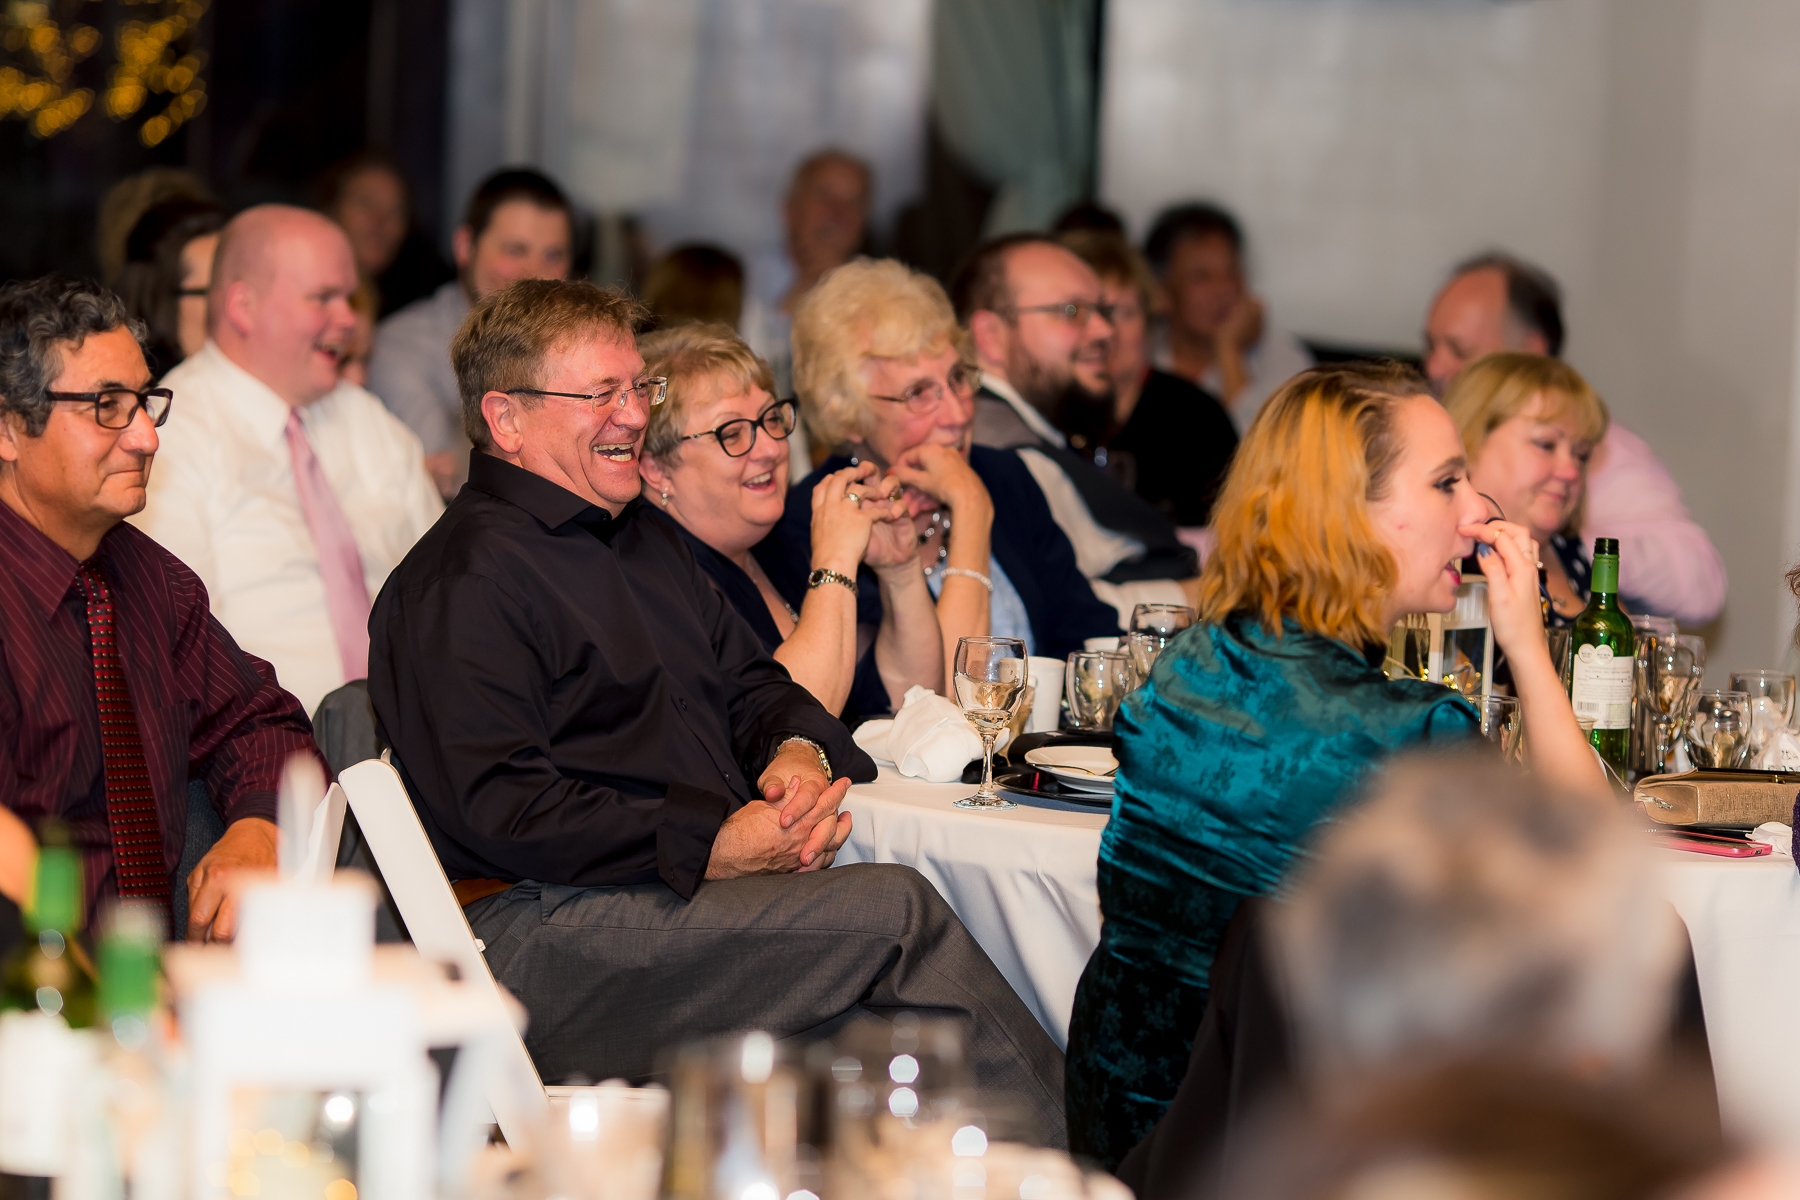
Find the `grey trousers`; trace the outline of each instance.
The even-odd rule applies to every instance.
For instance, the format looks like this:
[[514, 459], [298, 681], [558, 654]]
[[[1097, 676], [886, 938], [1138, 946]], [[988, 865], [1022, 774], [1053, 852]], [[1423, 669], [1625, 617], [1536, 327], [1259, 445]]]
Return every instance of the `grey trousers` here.
[[546, 1083], [572, 1077], [642, 1079], [652, 1071], [655, 1054], [686, 1040], [760, 1028], [780, 1037], [829, 1033], [847, 1017], [908, 1010], [963, 1020], [975, 1086], [1014, 1093], [1033, 1113], [1044, 1145], [1066, 1147], [1062, 1054], [932, 885], [908, 866], [856, 864], [814, 873], [707, 882], [686, 902], [660, 883], [596, 889], [524, 882], [465, 909], [495, 975], [530, 1012], [526, 1044]]

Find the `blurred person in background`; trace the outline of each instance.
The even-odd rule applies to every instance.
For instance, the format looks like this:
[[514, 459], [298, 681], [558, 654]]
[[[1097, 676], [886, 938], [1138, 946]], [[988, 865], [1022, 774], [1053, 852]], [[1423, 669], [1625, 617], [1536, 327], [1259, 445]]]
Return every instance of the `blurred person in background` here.
[[325, 174], [318, 189], [318, 208], [342, 226], [350, 240], [360, 277], [378, 302], [378, 320], [429, 294], [453, 275], [424, 234], [414, 228], [410, 190], [393, 159], [381, 151], [363, 151], [334, 166]]
[[[815, 494], [830, 475], [865, 464], [899, 481], [917, 539], [916, 555], [935, 601], [946, 664], [943, 678], [952, 679], [955, 648], [963, 636], [1018, 637], [1031, 653], [1061, 658], [1082, 647], [1086, 638], [1119, 634], [1117, 615], [1088, 585], [1034, 478], [1016, 455], [973, 444], [974, 373], [963, 352], [963, 335], [939, 283], [893, 260], [856, 260], [829, 274], [800, 305], [794, 324], [795, 380], [808, 425], [839, 452], [789, 490], [785, 515], [759, 560], [783, 595], [803, 594], [811, 568]], [[871, 569], [858, 577], [858, 624], [872, 629], [884, 623], [882, 588]]]
[[[87, 923], [121, 895], [159, 906], [172, 916], [183, 898], [189, 921], [173, 935], [229, 940], [236, 924], [229, 877], [242, 870], [272, 870], [276, 864], [276, 787], [290, 755], [318, 756], [306, 714], [266, 662], [246, 654], [208, 610], [207, 589], [186, 564], [124, 521], [142, 508], [171, 397], [151, 384], [142, 349], [143, 331], [116, 297], [92, 282], [51, 276], [0, 288], [0, 644], [0, 805], [34, 827], [51, 818], [63, 822], [83, 859]], [[201, 781], [225, 832], [185, 879], [179, 875], [188, 838], [190, 780]], [[0, 893], [18, 899], [20, 866], [36, 842], [19, 820], [0, 819]]]
[[1213, 502], [1239, 441], [1237, 430], [1215, 396], [1184, 379], [1157, 368], [1150, 362], [1149, 325], [1156, 289], [1154, 277], [1126, 239], [1116, 232], [1083, 231], [1062, 234], [1061, 241], [1091, 266], [1101, 279], [1104, 302], [1111, 306], [1114, 335], [1108, 372], [1113, 390], [1110, 408], [1102, 402], [1088, 407], [1085, 433], [1079, 412], [1069, 412], [1062, 427], [1077, 450], [1077, 438], [1086, 438], [1097, 451], [1096, 461], [1112, 465], [1119, 454], [1128, 455], [1136, 492], [1185, 528], [1206, 526]]
[[1455, 375], [1442, 401], [1457, 426], [1469, 459], [1469, 477], [1478, 492], [1493, 499], [1507, 518], [1527, 527], [1534, 539], [1553, 553], [1542, 556], [1552, 626], [1569, 626], [1587, 605], [1592, 570], [1591, 547], [1574, 528], [1586, 491], [1590, 460], [1610, 424], [1606, 407], [1585, 380], [1562, 360], [1521, 352], [1498, 352], [1477, 360]]
[[822, 149], [803, 160], [795, 170], [782, 209], [785, 257], [757, 273], [754, 290], [748, 300], [740, 328], [753, 350], [771, 364], [780, 396], [792, 395], [791, 321], [801, 301], [829, 271], [847, 262], [866, 246], [873, 187], [872, 172], [866, 162], [839, 149]]
[[[809, 576], [792, 592], [780, 591], [759, 561], [771, 531], [781, 522], [788, 495], [787, 438], [797, 424], [797, 401], [774, 398], [772, 372], [728, 327], [690, 324], [639, 338], [646, 374], [667, 379], [666, 403], [651, 409], [639, 463], [648, 499], [680, 527], [697, 560], [777, 661], [829, 711], [851, 722], [896, 710], [912, 685], [942, 691], [945, 659], [934, 604], [917, 556], [916, 535], [904, 502], [885, 498], [901, 485], [866, 462], [826, 474], [811, 490]], [[858, 624], [856, 576], [865, 564], [877, 580], [881, 609], [879, 626]]]
[[355, 325], [339, 369], [339, 377], [357, 386], [366, 388], [369, 359], [372, 355], [378, 306], [379, 302], [372, 287], [364, 280], [351, 295], [349, 301], [355, 320]]
[[[1612, 420], [1588, 465], [1587, 502], [1581, 518], [1581, 538], [1590, 545], [1597, 535], [1620, 540], [1620, 588], [1624, 603], [1635, 611], [1673, 617], [1685, 624], [1703, 624], [1719, 616], [1727, 596], [1727, 577], [1723, 559], [1705, 531], [1693, 520], [1669, 471], [1644, 440]], [[1458, 372], [1478, 358], [1504, 349], [1559, 358], [1565, 341], [1560, 288], [1548, 273], [1509, 254], [1487, 253], [1459, 264], [1432, 302], [1424, 324], [1425, 370], [1437, 395], [1443, 396]]]
[[1123, 625], [1138, 602], [1191, 603], [1191, 583], [1197, 569], [1196, 553], [1180, 541], [1174, 522], [1117, 479], [1074, 450], [1058, 425], [1070, 413], [1111, 406], [1110, 367], [1114, 336], [1100, 278], [1079, 256], [1047, 236], [1027, 233], [1004, 236], [979, 245], [956, 272], [950, 295], [970, 338], [981, 373], [976, 401], [974, 439], [979, 446], [1016, 451], [1038, 484], [1096, 594], [1116, 607]]
[[642, 292], [642, 301], [651, 313], [655, 328], [665, 329], [688, 323], [719, 323], [738, 331], [744, 303], [744, 269], [736, 256], [718, 246], [691, 244], [677, 247], [660, 258], [648, 274]]
[[308, 209], [262, 204], [234, 217], [221, 236], [208, 310], [209, 342], [163, 381], [182, 400], [161, 431], [162, 448], [137, 525], [185, 562], [206, 585], [214, 614], [246, 650], [273, 663], [282, 680], [311, 713], [325, 694], [367, 674], [369, 604], [388, 574], [442, 511], [442, 504], [425, 470], [418, 440], [372, 394], [339, 377], [357, 326], [350, 300], [359, 283], [349, 243], [338, 225]]
[[212, 191], [198, 175], [186, 168], [155, 166], [135, 173], [112, 184], [102, 196], [96, 216], [95, 249], [102, 280], [110, 285], [116, 283], [127, 259], [127, 240], [144, 213], [161, 202], [178, 197], [217, 203]]
[[424, 447], [427, 468], [444, 499], [453, 496], [467, 477], [470, 444], [463, 430], [461, 404], [449, 355], [449, 344], [473, 303], [514, 281], [533, 278], [566, 279], [572, 266], [574, 230], [572, 209], [566, 196], [551, 179], [532, 169], [508, 168], [488, 176], [473, 192], [452, 242], [458, 277], [441, 285], [430, 297], [415, 302], [379, 324], [368, 372], [369, 388], [413, 431]]
[[1246, 430], [1270, 395], [1291, 376], [1313, 364], [1311, 354], [1293, 335], [1268, 323], [1264, 302], [1249, 291], [1246, 280], [1244, 235], [1236, 218], [1223, 208], [1206, 202], [1174, 206], [1158, 216], [1146, 238], [1145, 255], [1162, 288], [1166, 323], [1163, 340], [1154, 354], [1158, 366], [1193, 382], [1220, 397], [1240, 433]]
[[126, 258], [115, 289], [135, 319], [143, 322], [148, 332], [146, 355], [153, 377], [158, 379], [177, 363], [199, 351], [206, 339], [205, 313], [214, 257], [225, 214], [215, 203], [180, 195], [151, 206], [138, 221], [126, 241]]
[[1071, 1023], [1066, 1072], [1071, 1148], [1112, 1167], [1149, 1132], [1177, 1092], [1207, 1000], [1219, 940], [1242, 900], [1272, 893], [1315, 826], [1334, 817], [1370, 769], [1399, 750], [1479, 738], [1481, 717], [1455, 690], [1411, 678], [1388, 680], [1380, 669], [1390, 630], [1403, 614], [1452, 611], [1461, 578], [1456, 564], [1486, 543], [1490, 616], [1497, 646], [1508, 655], [1536, 768], [1549, 783], [1612, 800], [1604, 774], [1576, 719], [1548, 651], [1538, 599], [1537, 546], [1522, 526], [1495, 520], [1469, 482], [1458, 432], [1421, 377], [1395, 364], [1309, 369], [1280, 389], [1244, 439], [1214, 511], [1218, 543], [1200, 579], [1199, 622], [1159, 657], [1147, 683], [1126, 697], [1115, 723], [1119, 762], [1113, 815], [1102, 836], [1097, 880], [1104, 921], [1101, 939], [1079, 981]]

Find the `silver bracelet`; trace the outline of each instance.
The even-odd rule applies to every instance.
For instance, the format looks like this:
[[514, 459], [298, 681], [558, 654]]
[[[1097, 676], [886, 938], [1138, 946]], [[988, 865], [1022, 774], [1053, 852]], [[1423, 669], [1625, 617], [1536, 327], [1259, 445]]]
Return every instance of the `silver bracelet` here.
[[972, 579], [980, 583], [991, 594], [995, 588], [990, 576], [976, 571], [960, 568], [946, 567], [939, 572], [943, 578], [958, 576]]

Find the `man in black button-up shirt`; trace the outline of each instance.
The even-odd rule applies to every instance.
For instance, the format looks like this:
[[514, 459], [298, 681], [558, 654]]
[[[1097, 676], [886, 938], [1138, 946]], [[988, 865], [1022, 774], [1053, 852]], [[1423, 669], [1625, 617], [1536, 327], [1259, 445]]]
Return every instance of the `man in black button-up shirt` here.
[[967, 1019], [975, 1082], [1020, 1093], [1039, 1114], [1042, 1136], [1061, 1144], [1061, 1055], [931, 886], [908, 867], [862, 865], [825, 872], [851, 827], [838, 808], [852, 780], [872, 780], [875, 766], [834, 719], [768, 655], [667, 523], [638, 519], [637, 449], [660, 384], [646, 380], [630, 332], [635, 307], [621, 295], [584, 284], [535, 281], [513, 285], [476, 306], [452, 347], [474, 451], [468, 484], [387, 581], [371, 615], [370, 698], [424, 824], [497, 976], [520, 996], [533, 1018], [527, 1041], [545, 1079], [645, 1075], [658, 1051], [682, 1040], [751, 1027], [798, 1035], [864, 1010], [935, 1009]]

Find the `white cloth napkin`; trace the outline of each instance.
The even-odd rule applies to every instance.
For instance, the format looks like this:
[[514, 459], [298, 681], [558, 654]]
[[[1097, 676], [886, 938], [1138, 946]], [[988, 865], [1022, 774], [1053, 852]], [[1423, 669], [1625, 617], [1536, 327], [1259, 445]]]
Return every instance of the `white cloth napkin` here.
[[1748, 835], [1748, 840], [1769, 844], [1772, 848], [1772, 855], [1792, 857], [1793, 829], [1788, 825], [1777, 822], [1769, 822], [1760, 825]]
[[[894, 764], [902, 775], [942, 783], [958, 781], [966, 764], [982, 756], [981, 738], [954, 702], [921, 686], [915, 686], [906, 693], [900, 710], [893, 719], [866, 721], [853, 734], [854, 741], [873, 757]], [[1010, 737], [1010, 731], [1002, 733], [996, 748], [1003, 746]]]

